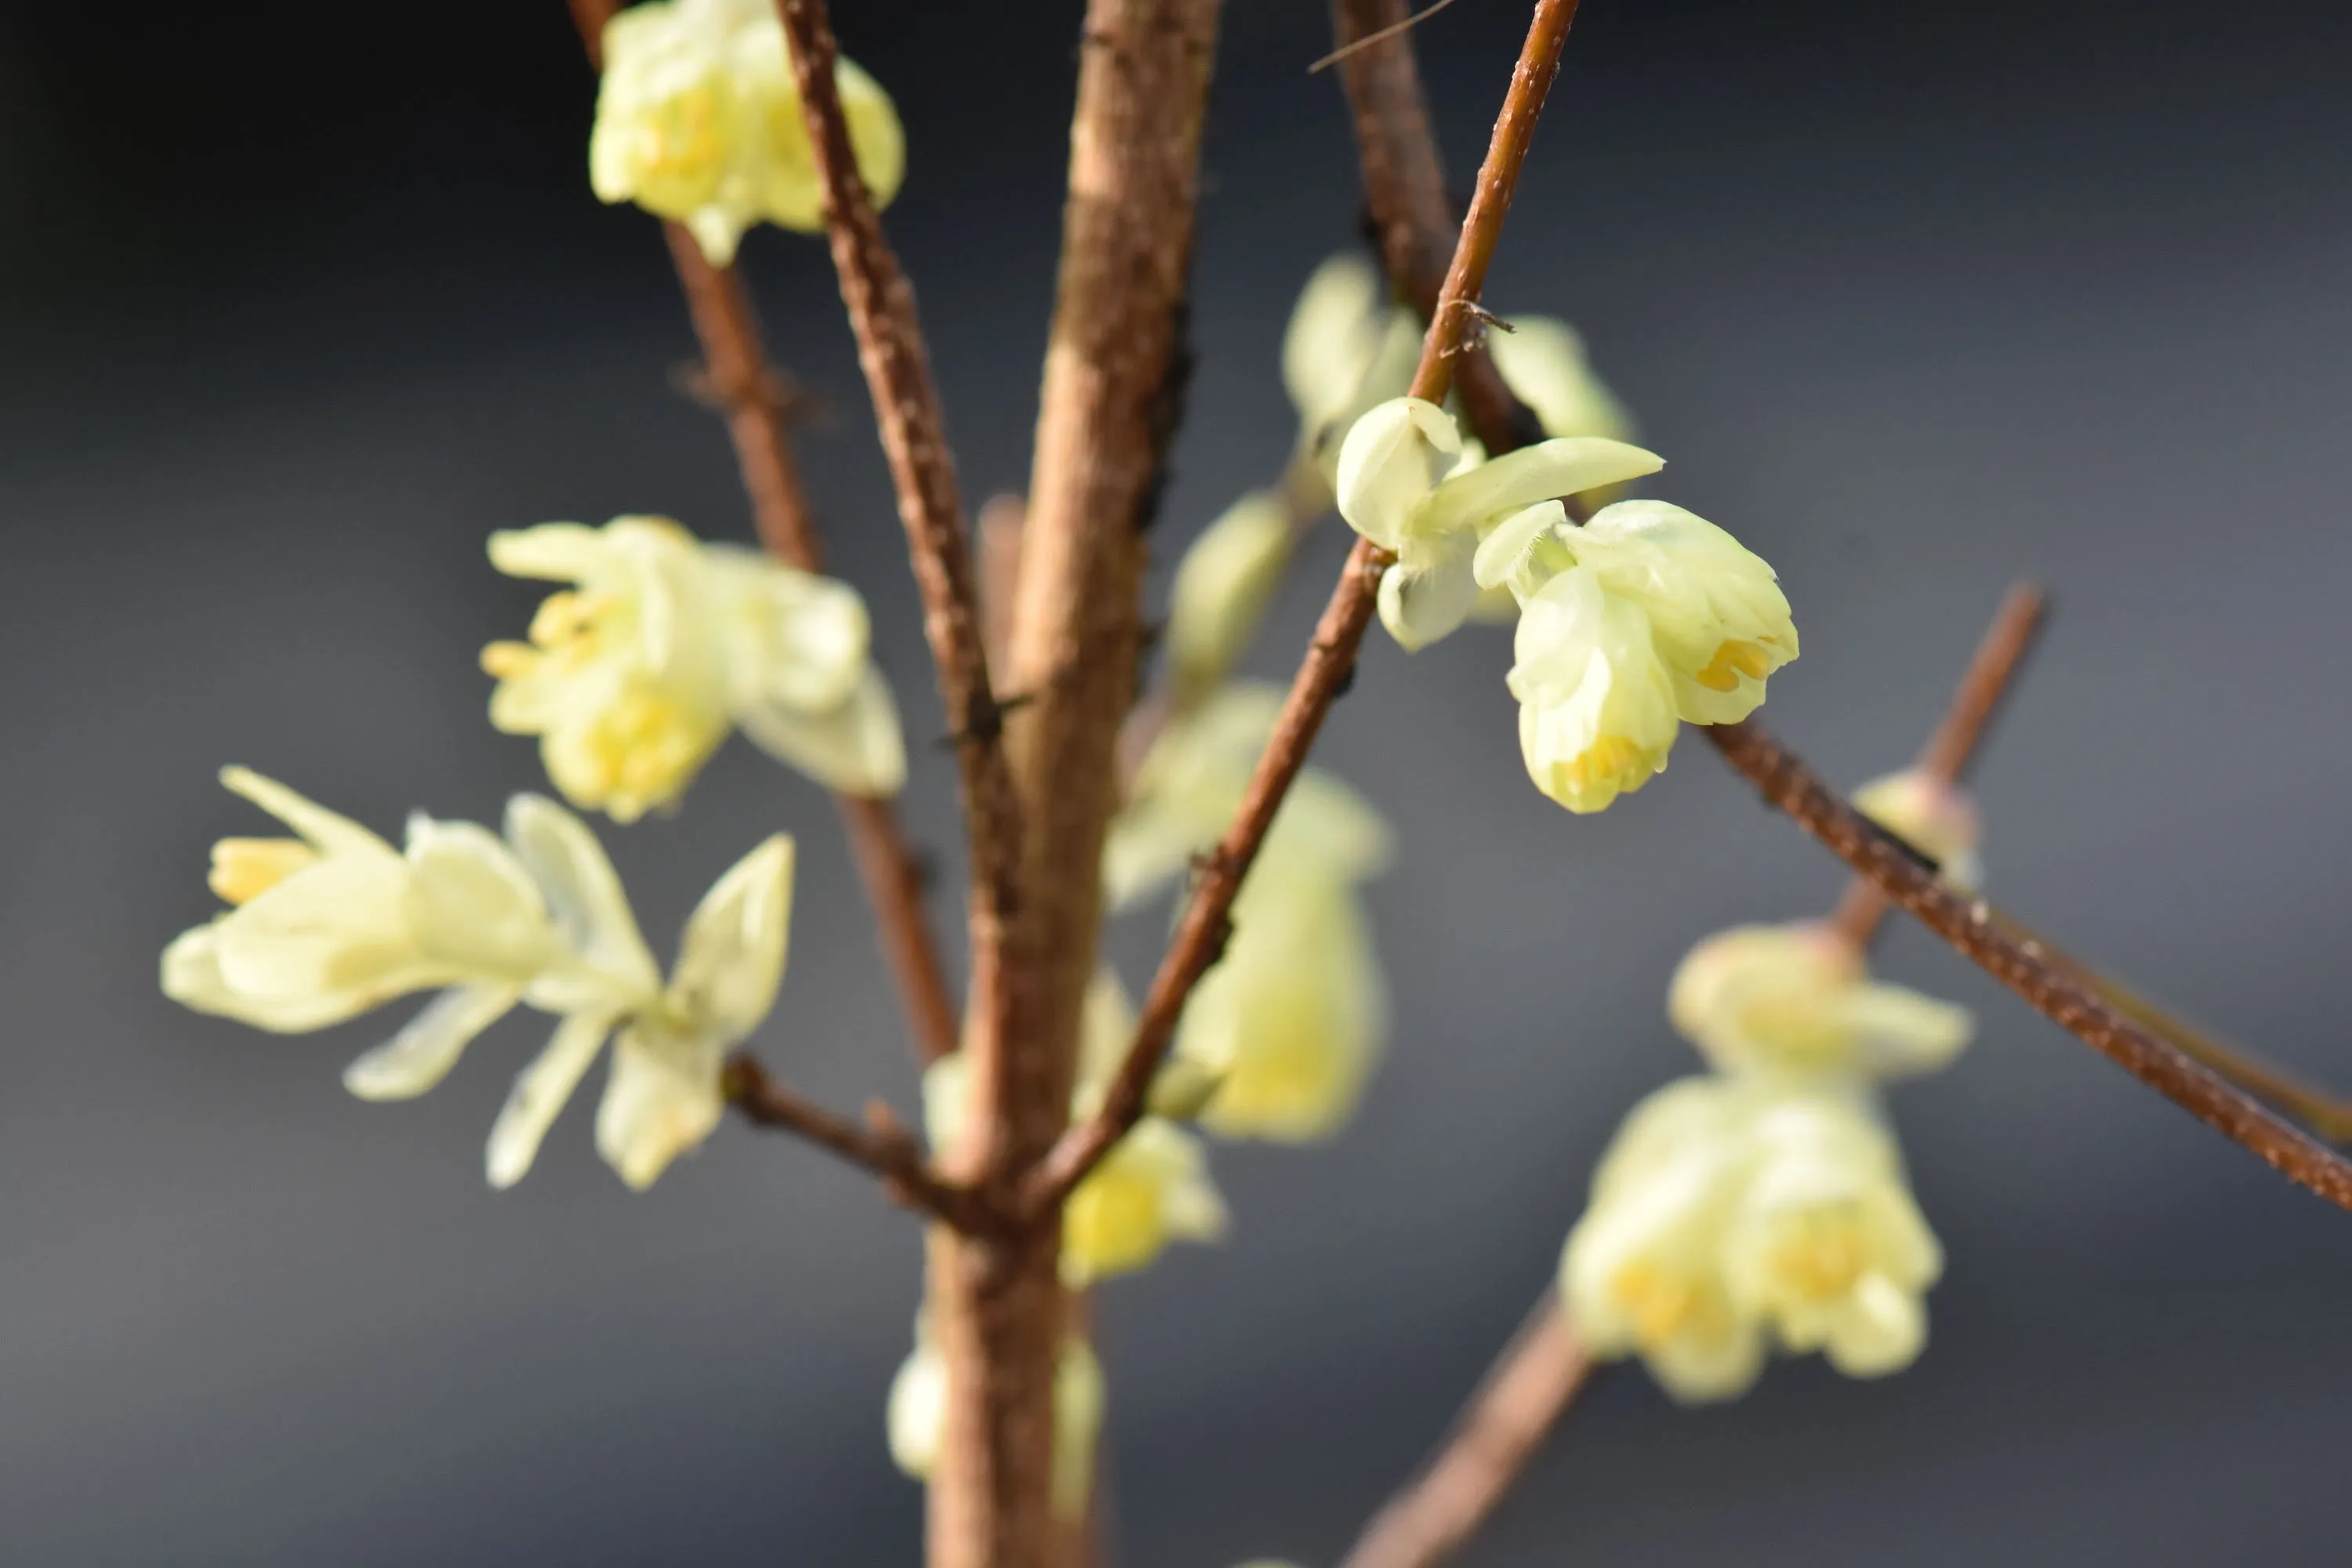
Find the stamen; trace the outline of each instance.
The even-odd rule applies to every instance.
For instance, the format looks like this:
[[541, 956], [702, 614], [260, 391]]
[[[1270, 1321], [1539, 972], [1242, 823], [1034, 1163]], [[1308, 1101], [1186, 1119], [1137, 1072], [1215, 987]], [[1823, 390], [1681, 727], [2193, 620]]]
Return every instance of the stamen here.
[[220, 899], [240, 907], [319, 859], [318, 853], [307, 844], [296, 839], [229, 838], [219, 841], [213, 847], [208, 886]]

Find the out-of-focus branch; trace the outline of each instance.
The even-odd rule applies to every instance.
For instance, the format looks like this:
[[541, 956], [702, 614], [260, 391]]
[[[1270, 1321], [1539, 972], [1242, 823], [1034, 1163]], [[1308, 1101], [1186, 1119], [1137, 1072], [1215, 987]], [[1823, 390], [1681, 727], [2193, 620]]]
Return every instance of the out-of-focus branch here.
[[[1361, 179], [1382, 262], [1392, 286], [1425, 321], [1435, 317], [1452, 261], [1457, 226], [1407, 28], [1412, 18], [1405, 0], [1332, 0], [1338, 62], [1352, 115]], [[1504, 382], [1475, 332], [1465, 332], [1454, 357], [1454, 385], [1468, 424], [1489, 451], [1499, 453], [1544, 438], [1538, 420]]]
[[[1139, 1119], [1190, 990], [1221, 955], [1230, 930], [1229, 911], [1282, 799], [1300, 770], [1324, 717], [1346, 683], [1373, 611], [1379, 579], [1392, 557], [1361, 538], [1351, 551], [1231, 828], [1206, 858], [1177, 931], [1147, 996], [1134, 1040], [1097, 1114], [1066, 1133], [1027, 1184], [1027, 1202], [1041, 1211], [1059, 1203]], [[1577, 0], [1539, 0], [1486, 154], [1412, 382], [1412, 395], [1442, 403], [1449, 387], [1457, 347], [1477, 325], [1474, 311], [1547, 92], [1555, 74]]]
[[[703, 353], [708, 389], [725, 416], [761, 542], [793, 567], [814, 573], [823, 570], [822, 548], [786, 428], [780, 378], [769, 363], [755, 313], [734, 268], [712, 267], [684, 226], [667, 222], [664, 229]], [[954, 1004], [925, 907], [925, 880], [889, 801], [836, 794], [835, 799], [911, 1027], [919, 1058], [926, 1064], [954, 1049], [958, 1026]], [[571, 0], [571, 8], [592, 62], [600, 64], [602, 30], [616, 8], [612, 0]]]
[[1988, 903], [1951, 890], [1897, 841], [1854, 811], [1787, 748], [1751, 721], [1705, 728], [1704, 735], [1765, 797], [1914, 918], [2032, 1005], [2154, 1089], [2260, 1157], [2286, 1176], [2340, 1206], [2352, 1208], [2352, 1163], [2283, 1120], [2157, 1033], [2139, 1025], [2062, 964], [2035, 939], [2017, 933]]
[[770, 1075], [754, 1057], [740, 1052], [726, 1062], [720, 1084], [726, 1099], [755, 1123], [788, 1131], [881, 1177], [893, 1198], [961, 1232], [983, 1236], [999, 1229], [999, 1215], [972, 1190], [944, 1179], [929, 1166], [917, 1140], [877, 1100], [868, 1107], [866, 1124], [854, 1122], [803, 1099]]
[[1385, 1505], [1369, 1524], [1340, 1568], [1426, 1568], [1451, 1556], [1484, 1525], [1595, 1368], [1578, 1342], [1555, 1291], [1544, 1291], [1458, 1416], [1455, 1426], [1420, 1476]]
[[[2020, 582], [2009, 589], [1940, 721], [1914, 763], [1914, 771], [1942, 785], [1957, 784], [1965, 775], [1989, 726], [2006, 698], [2045, 620], [2048, 598], [2037, 584]], [[1858, 951], [1868, 948], [1889, 905], [1885, 893], [1870, 879], [1858, 877], [1850, 884], [1831, 921], [1832, 927]]]
[[791, 63], [825, 195], [826, 228], [844, 300], [856, 335], [925, 608], [925, 626], [960, 761], [964, 813], [973, 871], [971, 902], [972, 1003], [976, 1015], [1002, 1006], [1003, 951], [1019, 896], [1020, 811], [1003, 745], [1003, 718], [989, 679], [973, 581], [973, 566], [943, 420], [910, 288], [886, 237], [856, 163], [835, 79], [837, 52], [824, 0], [781, 0], [779, 10], [790, 45]]

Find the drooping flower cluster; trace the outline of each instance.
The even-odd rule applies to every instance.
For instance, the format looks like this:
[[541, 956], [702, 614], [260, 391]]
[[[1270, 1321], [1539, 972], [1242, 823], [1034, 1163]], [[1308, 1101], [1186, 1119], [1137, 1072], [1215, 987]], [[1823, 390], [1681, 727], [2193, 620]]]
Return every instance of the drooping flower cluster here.
[[[713, 265], [727, 265], [746, 229], [763, 219], [793, 230], [814, 233], [824, 226], [824, 194], [791, 65], [788, 44], [772, 0], [648, 0], [614, 15], [603, 34], [604, 72], [590, 146], [591, 184], [606, 203], [634, 202], [652, 213], [685, 224]], [[871, 78], [845, 58], [837, 63], [835, 79], [858, 170], [877, 207], [888, 204], [904, 177], [905, 139], [890, 98]]]
[[[1386, 999], [1359, 890], [1391, 858], [1391, 834], [1381, 818], [1341, 781], [1309, 768], [1293, 784], [1233, 908], [1234, 930], [1223, 957], [1193, 989], [1179, 1024], [1173, 1056], [1203, 1070], [1219, 1087], [1199, 1117], [1205, 1128], [1226, 1136], [1301, 1142], [1328, 1135], [1350, 1115], [1381, 1047], [1386, 1026]], [[1137, 771], [1128, 804], [1112, 823], [1105, 855], [1106, 889], [1114, 907], [1130, 905], [1176, 876], [1227, 828], [1278, 714], [1282, 694], [1267, 687], [1237, 684], [1162, 732]]]
[[[1198, 1139], [1169, 1117], [1148, 1114], [1120, 1140], [1070, 1195], [1064, 1209], [1061, 1274], [1074, 1289], [1146, 1267], [1173, 1241], [1214, 1241], [1225, 1234], [1228, 1212], [1208, 1172], [1206, 1157]], [[1135, 1030], [1134, 1013], [1116, 978], [1106, 970], [1096, 974], [1086, 1001], [1078, 1076], [1071, 1099], [1074, 1120], [1093, 1113]], [[926, 1131], [934, 1150], [949, 1148], [963, 1128], [968, 1099], [968, 1065], [960, 1052], [935, 1062], [926, 1070], [923, 1088]]]
[[847, 584], [788, 567], [748, 548], [702, 543], [667, 518], [620, 517], [600, 529], [554, 522], [491, 536], [490, 561], [509, 576], [576, 584], [542, 603], [525, 642], [496, 642], [483, 651], [483, 668], [499, 680], [489, 707], [492, 725], [508, 733], [540, 735], [547, 773], [572, 805], [626, 822], [675, 801], [732, 729], [835, 790], [865, 796], [894, 795], [904, 782], [906, 761], [896, 707], [887, 682], [870, 663], [868, 618], [862, 600]]
[[[1847, 1375], [1877, 1376], [1910, 1364], [1926, 1342], [1925, 1293], [1940, 1272], [1940, 1249], [1912, 1197], [1876, 1084], [1946, 1067], [1966, 1045], [1973, 1026], [1965, 1009], [1871, 977], [1851, 942], [1823, 924], [1738, 927], [1705, 939], [1685, 957], [1669, 987], [1668, 1017], [1714, 1069], [1658, 1089], [1629, 1114], [1596, 1173], [1589, 1208], [1570, 1235], [1562, 1263], [1563, 1300], [1595, 1354], [1638, 1354], [1675, 1397], [1694, 1401], [1735, 1397], [1754, 1383], [1773, 1344], [1792, 1354], [1819, 1351]], [[1973, 834], [1953, 847], [1973, 854]]]
[[782, 973], [790, 916], [793, 841], [779, 834], [748, 855], [715, 884], [687, 924], [677, 964], [665, 985], [609, 860], [586, 826], [554, 803], [526, 794], [510, 801], [502, 838], [474, 824], [412, 816], [404, 850], [269, 779], [232, 767], [222, 782], [292, 828], [295, 838], [224, 839], [215, 847], [211, 886], [232, 908], [173, 942], [162, 958], [163, 990], [183, 1005], [282, 1033], [326, 1028], [416, 990], [441, 993], [392, 1040], [352, 1061], [344, 1076], [351, 1092], [372, 1100], [416, 1097], [440, 1082], [477, 1035], [520, 1004], [558, 1016], [553, 1041], [518, 1078], [490, 1136], [486, 1164], [492, 1185], [509, 1186], [529, 1170], [547, 1130], [610, 1037], [615, 1048], [595, 1131], [599, 1152], [632, 1186], [646, 1187], [676, 1156], [699, 1144], [721, 1117], [721, 1058], [769, 1013]]
[[1397, 555], [1380, 584], [1380, 616], [1401, 645], [1415, 650], [1454, 631], [1484, 589], [1507, 587], [1521, 606], [1508, 686], [1519, 701], [1522, 756], [1537, 786], [1571, 812], [1597, 812], [1664, 769], [1682, 721], [1712, 724], [1739, 721], [1763, 700], [1766, 678], [1798, 655], [1797, 634], [1771, 568], [1722, 530], [1683, 509], [1651, 500], [1614, 502], [1580, 525], [1571, 522], [1561, 499], [1656, 472], [1663, 461], [1642, 449], [1598, 437], [1552, 439], [1491, 460], [1465, 464], [1464, 444], [1452, 418], [1435, 405], [1405, 397], [1374, 407], [1350, 429], [1341, 453], [1338, 504], [1357, 531]]

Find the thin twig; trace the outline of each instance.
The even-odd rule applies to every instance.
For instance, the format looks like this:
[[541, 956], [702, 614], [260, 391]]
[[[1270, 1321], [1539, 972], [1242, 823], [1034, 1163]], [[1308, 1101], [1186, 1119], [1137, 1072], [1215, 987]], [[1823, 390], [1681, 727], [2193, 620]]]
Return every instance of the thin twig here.
[[1393, 1497], [1367, 1526], [1340, 1568], [1424, 1568], [1453, 1554], [1484, 1525], [1595, 1368], [1575, 1336], [1555, 1290], [1543, 1291], [1465, 1405], [1445, 1440], [1414, 1482]]
[[[780, 380], [769, 362], [755, 311], [734, 268], [713, 267], [684, 226], [673, 222], [663, 226], [703, 353], [708, 386], [723, 412], [761, 542], [776, 556], [803, 572], [823, 571], [822, 545], [795, 461], [782, 406], [772, 394]], [[955, 1005], [925, 906], [925, 879], [888, 800], [835, 794], [836, 804], [909, 1020], [919, 1059], [927, 1064], [955, 1049], [958, 1027]], [[617, 7], [611, 0], [571, 0], [571, 8], [592, 64], [601, 65], [601, 32]]]
[[965, 821], [972, 863], [971, 929], [973, 1006], [979, 1011], [1001, 1005], [1003, 952], [1019, 896], [1020, 814], [1002, 742], [1002, 717], [991, 686], [976, 601], [973, 566], [941, 413], [909, 286], [889, 246], [856, 166], [835, 79], [837, 51], [823, 0], [779, 0], [791, 62], [825, 195], [826, 227], [842, 293], [856, 339], [925, 608], [925, 623], [950, 729], [958, 737]]
[[[1024, 1203], [1034, 1213], [1059, 1204], [1139, 1118], [1190, 990], [1221, 955], [1229, 932], [1231, 906], [1287, 789], [1301, 769], [1319, 726], [1346, 681], [1372, 614], [1380, 575], [1393, 557], [1361, 538], [1351, 551], [1233, 824], [1205, 861], [1178, 929], [1146, 999], [1135, 1038], [1096, 1114], [1064, 1135], [1025, 1185]], [[1487, 153], [1412, 385], [1412, 396], [1443, 402], [1454, 362], [1449, 352], [1471, 318], [1461, 306], [1476, 300], [1545, 98], [1557, 67], [1577, 0], [1539, 0]]]
[[2052, 961], [2041, 942], [2015, 933], [1988, 903], [1955, 892], [1920, 864], [1910, 851], [1846, 804], [1780, 743], [1751, 721], [1704, 728], [1706, 738], [1778, 808], [1939, 937], [2034, 1007], [2154, 1089], [2257, 1155], [2292, 1180], [2339, 1205], [2352, 1209], [2352, 1164], [2099, 996], [2095, 989]]
[[893, 1198], [966, 1234], [989, 1234], [997, 1228], [998, 1214], [974, 1191], [944, 1179], [930, 1167], [918, 1141], [877, 1102], [869, 1107], [866, 1125], [862, 1125], [804, 1100], [772, 1077], [753, 1056], [739, 1052], [723, 1068], [721, 1084], [724, 1097], [753, 1122], [788, 1131], [882, 1178]]
[[[1940, 721], [1918, 755], [1913, 770], [1938, 785], [1952, 786], [1962, 781], [1990, 722], [2001, 706], [2047, 618], [2047, 595], [2038, 584], [2021, 581], [2008, 590]], [[1858, 952], [1869, 948], [1889, 905], [1885, 894], [1870, 879], [1858, 877], [1849, 886], [1830, 921], [1831, 927]]]
[[1452, 5], [1456, 0], [1433, 0], [1422, 9], [1366, 35], [1343, 43], [1310, 64], [1307, 68], [1308, 75], [1317, 74], [1359, 52], [1402, 35]]

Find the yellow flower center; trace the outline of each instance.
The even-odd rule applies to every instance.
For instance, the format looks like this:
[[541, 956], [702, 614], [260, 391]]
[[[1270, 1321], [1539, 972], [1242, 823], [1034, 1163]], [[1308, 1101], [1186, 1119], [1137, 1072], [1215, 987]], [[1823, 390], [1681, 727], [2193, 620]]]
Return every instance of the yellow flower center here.
[[1831, 1301], [1849, 1294], [1866, 1271], [1869, 1258], [1860, 1228], [1849, 1213], [1816, 1211], [1784, 1221], [1784, 1234], [1777, 1239], [1767, 1255], [1770, 1275], [1786, 1290], [1801, 1300]]
[[658, 203], [664, 192], [678, 202], [698, 205], [728, 156], [727, 118], [719, 86], [708, 82], [669, 98], [646, 113], [639, 122], [634, 157], [641, 184]]
[[1735, 689], [1742, 677], [1762, 680], [1772, 668], [1770, 657], [1763, 644], [1752, 640], [1730, 639], [1719, 644], [1708, 664], [1692, 676], [1696, 683], [1713, 691], [1727, 693]]
[[308, 844], [296, 839], [227, 838], [217, 842], [213, 848], [208, 885], [216, 895], [232, 905], [242, 906], [295, 873], [319, 861], [318, 852]]
[[609, 649], [615, 639], [628, 635], [627, 605], [620, 596], [605, 592], [565, 591], [550, 595], [538, 608], [529, 629], [530, 643], [501, 641], [486, 646], [479, 659], [485, 672], [499, 679], [518, 679], [544, 669], [558, 676], [581, 668]]
[[1631, 1320], [1637, 1342], [1646, 1350], [1654, 1352], [1684, 1337], [1714, 1337], [1730, 1326], [1725, 1300], [1702, 1279], [1643, 1259], [1627, 1264], [1611, 1281], [1611, 1293]]
[[725, 727], [688, 710], [657, 683], [637, 682], [595, 713], [586, 724], [562, 731], [549, 763], [564, 792], [582, 804], [604, 805], [618, 820], [630, 820], [650, 807], [667, 804], [682, 790], [725, 734]]
[[1633, 784], [1647, 777], [1647, 757], [1642, 747], [1623, 736], [1603, 734], [1586, 750], [1561, 766], [1561, 775], [1568, 790], [1580, 794], [1610, 780]]

